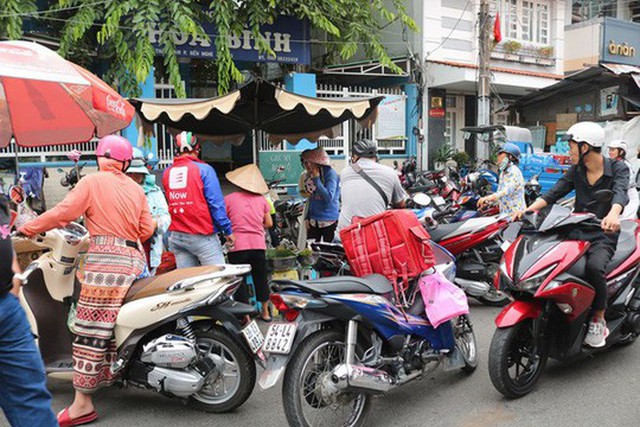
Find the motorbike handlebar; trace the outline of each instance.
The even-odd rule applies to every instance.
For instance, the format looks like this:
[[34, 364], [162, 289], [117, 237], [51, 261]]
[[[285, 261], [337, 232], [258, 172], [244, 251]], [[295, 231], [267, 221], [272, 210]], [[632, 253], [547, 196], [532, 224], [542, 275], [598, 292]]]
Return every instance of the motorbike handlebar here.
[[437, 220], [436, 221], [442, 218], [452, 214], [456, 212], [451, 208], [447, 208], [446, 210], [442, 211], [434, 212], [432, 216], [433, 220]]

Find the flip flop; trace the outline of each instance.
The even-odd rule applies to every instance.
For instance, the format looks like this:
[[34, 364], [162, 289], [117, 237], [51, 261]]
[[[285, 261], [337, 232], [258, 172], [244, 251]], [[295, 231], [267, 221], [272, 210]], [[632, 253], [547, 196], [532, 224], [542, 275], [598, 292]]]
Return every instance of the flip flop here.
[[271, 317], [267, 318], [265, 318], [261, 316], [259, 316], [259, 319], [266, 323], [268, 323], [272, 322], [273, 319]]
[[84, 425], [92, 422], [98, 419], [98, 415], [95, 410], [90, 413], [77, 418], [72, 419], [69, 414], [69, 408], [67, 407], [58, 413], [57, 418], [60, 427], [70, 427]]

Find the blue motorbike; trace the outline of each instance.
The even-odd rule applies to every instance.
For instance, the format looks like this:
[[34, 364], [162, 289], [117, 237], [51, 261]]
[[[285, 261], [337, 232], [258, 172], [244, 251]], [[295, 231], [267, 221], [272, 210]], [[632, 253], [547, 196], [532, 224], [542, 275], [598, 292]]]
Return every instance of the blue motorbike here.
[[[296, 426], [363, 426], [374, 395], [379, 395], [429, 374], [443, 361], [447, 370], [460, 369], [469, 373], [474, 371], [478, 362], [477, 346], [469, 315], [462, 315], [435, 328], [427, 321], [423, 299], [416, 283], [411, 284], [405, 293], [406, 299], [398, 303], [393, 287], [383, 275], [372, 275], [365, 277], [332, 277], [309, 281], [280, 280], [272, 282], [274, 292], [270, 300], [288, 322], [271, 325], [262, 347], [267, 359], [266, 368], [258, 381], [263, 389], [273, 387], [284, 374], [283, 389], [283, 406], [289, 425]], [[433, 244], [437, 265], [423, 274], [434, 274], [437, 270], [451, 281], [455, 276], [455, 258], [443, 248]]]

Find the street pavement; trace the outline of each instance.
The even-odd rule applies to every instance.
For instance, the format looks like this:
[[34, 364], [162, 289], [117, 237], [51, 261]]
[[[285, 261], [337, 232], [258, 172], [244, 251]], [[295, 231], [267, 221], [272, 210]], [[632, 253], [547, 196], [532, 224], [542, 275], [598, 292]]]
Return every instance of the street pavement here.
[[[472, 304], [472, 315], [481, 359], [478, 369], [469, 376], [461, 372], [445, 372], [440, 368], [428, 377], [391, 392], [382, 398], [376, 398], [366, 426], [444, 426], [467, 427], [490, 426], [640, 426], [640, 341], [629, 347], [612, 349], [595, 357], [573, 364], [565, 364], [550, 360], [536, 389], [530, 394], [518, 400], [507, 400], [492, 387], [487, 368], [487, 357], [494, 326], [493, 321], [499, 309]], [[201, 413], [184, 406], [180, 400], [167, 398], [155, 393], [142, 390], [113, 388], [100, 391], [95, 400], [101, 419], [96, 425], [149, 427], [166, 426], [199, 426], [252, 427], [285, 426], [286, 420], [282, 410], [281, 384], [265, 392], [257, 386], [249, 400], [234, 413], [221, 415]], [[73, 395], [71, 384], [52, 380], [49, 387], [54, 397], [54, 410], [59, 411], [71, 402]], [[0, 426], [8, 425], [6, 421], [0, 418]]]

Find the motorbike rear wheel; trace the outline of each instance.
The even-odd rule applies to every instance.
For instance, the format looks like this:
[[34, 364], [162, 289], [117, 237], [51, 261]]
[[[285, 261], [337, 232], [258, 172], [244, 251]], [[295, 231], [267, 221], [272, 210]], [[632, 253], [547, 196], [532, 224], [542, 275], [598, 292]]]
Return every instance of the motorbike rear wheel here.
[[496, 329], [491, 344], [489, 354], [489, 374], [494, 387], [505, 396], [511, 398], [519, 398], [532, 391], [544, 369], [547, 359], [546, 351], [536, 349], [533, 331], [533, 320], [528, 320], [509, 327]]
[[[352, 427], [365, 425], [365, 420], [371, 405], [371, 396], [363, 393], [330, 393], [331, 373], [334, 367], [345, 362], [346, 347], [344, 341], [344, 334], [334, 330], [324, 330], [315, 333], [304, 340], [300, 345], [290, 360], [285, 373], [283, 384], [283, 401], [284, 409], [289, 425], [303, 427], [337, 425]], [[310, 409], [315, 410], [315, 414], [307, 414]]]
[[205, 384], [201, 390], [191, 396], [188, 401], [189, 406], [202, 411], [214, 413], [222, 413], [231, 411], [242, 405], [250, 396], [256, 383], [256, 367], [252, 355], [224, 330], [214, 327], [209, 329], [199, 329], [195, 330], [196, 340], [196, 345], [201, 353], [206, 357], [212, 358], [216, 362], [216, 367], [205, 380]]

